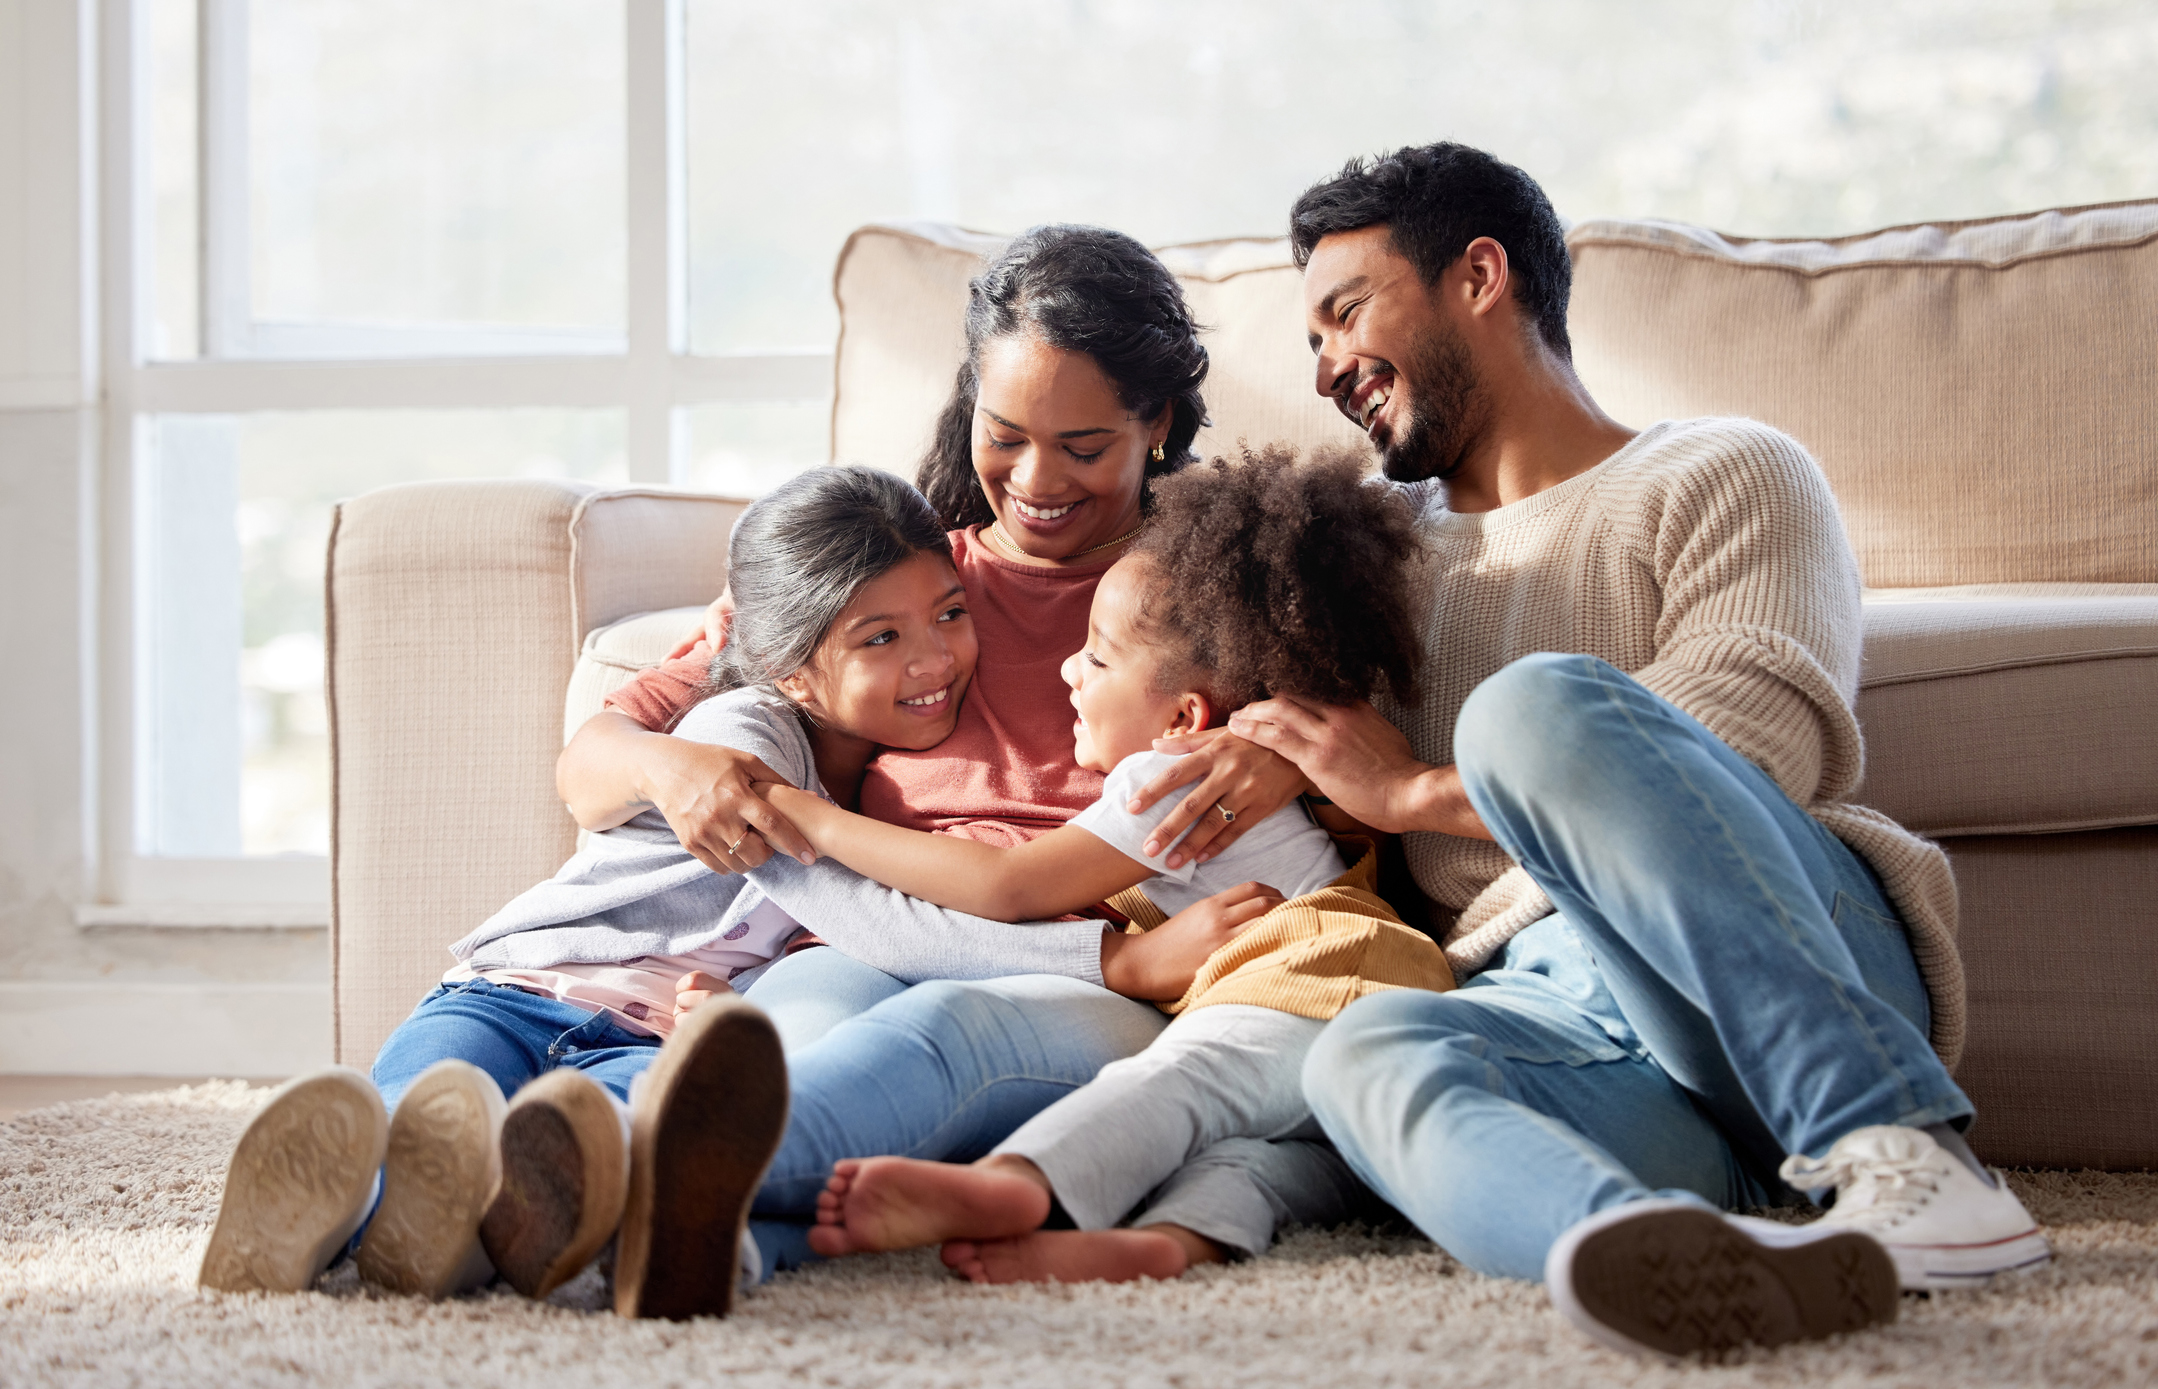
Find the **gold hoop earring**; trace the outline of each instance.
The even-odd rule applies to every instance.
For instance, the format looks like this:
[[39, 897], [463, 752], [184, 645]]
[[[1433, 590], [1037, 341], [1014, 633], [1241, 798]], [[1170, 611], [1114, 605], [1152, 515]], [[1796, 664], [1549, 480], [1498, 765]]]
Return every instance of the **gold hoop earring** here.
[[1150, 456], [1152, 461], [1158, 463], [1165, 461], [1165, 451], [1163, 445], [1158, 444], [1153, 447]]

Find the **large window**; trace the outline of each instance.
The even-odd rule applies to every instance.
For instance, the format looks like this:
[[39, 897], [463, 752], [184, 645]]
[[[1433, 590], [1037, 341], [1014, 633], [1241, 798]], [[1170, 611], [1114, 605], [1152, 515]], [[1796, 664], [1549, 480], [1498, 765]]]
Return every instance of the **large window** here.
[[110, 345], [110, 440], [125, 519], [108, 616], [134, 678], [106, 722], [112, 900], [319, 904], [328, 821], [319, 606], [323, 527], [334, 499], [416, 477], [543, 475], [755, 494], [826, 455], [833, 260], [849, 230], [871, 220], [935, 219], [1001, 232], [1052, 219], [1112, 224], [1152, 243], [1277, 232], [1294, 193], [1356, 153], [1451, 136], [1494, 150], [1542, 179], [1565, 216], [1664, 216], [1754, 235], [1814, 235], [2158, 193], [2158, 11], [2143, 0], [1637, 0], [1399, 0], [1342, 12], [1279, 0], [435, 0], [106, 0], [113, 239], [107, 281], [130, 307]]

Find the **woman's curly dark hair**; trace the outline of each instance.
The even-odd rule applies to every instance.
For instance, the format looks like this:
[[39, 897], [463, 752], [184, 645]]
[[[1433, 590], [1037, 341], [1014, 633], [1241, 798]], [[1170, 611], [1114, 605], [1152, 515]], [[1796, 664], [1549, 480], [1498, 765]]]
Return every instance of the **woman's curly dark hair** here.
[[[1114, 385], [1122, 405], [1140, 419], [1153, 419], [1167, 406], [1172, 418], [1160, 461], [1148, 460], [1144, 470], [1149, 483], [1182, 467], [1192, 458], [1190, 443], [1207, 420], [1201, 389], [1210, 363], [1178, 280], [1157, 257], [1128, 235], [1100, 228], [1059, 224], [1034, 227], [1016, 238], [969, 283], [965, 322], [967, 353], [915, 480], [949, 529], [989, 523], [996, 518], [974, 470], [973, 450], [979, 357], [987, 342], [1029, 332], [1054, 348], [1090, 355]], [[1150, 489], [1141, 493], [1142, 508], [1149, 506]]]
[[1400, 491], [1365, 478], [1366, 459], [1349, 450], [1325, 451], [1300, 464], [1290, 448], [1276, 446], [1209, 461], [1155, 482], [1154, 517], [1131, 550], [1152, 567], [1142, 617], [1157, 640], [1180, 652], [1189, 666], [1159, 674], [1179, 688], [1204, 688], [1226, 712], [1258, 699], [1286, 694], [1335, 705], [1369, 698], [1383, 685], [1402, 703], [1414, 703], [1421, 649], [1411, 614], [1408, 589], [1412, 560], [1419, 550], [1412, 505]]

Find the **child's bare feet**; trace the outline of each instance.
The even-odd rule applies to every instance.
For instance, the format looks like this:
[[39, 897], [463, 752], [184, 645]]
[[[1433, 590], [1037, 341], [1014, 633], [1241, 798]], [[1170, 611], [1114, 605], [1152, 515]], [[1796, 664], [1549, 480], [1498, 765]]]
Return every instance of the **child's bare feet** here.
[[1142, 1278], [1171, 1279], [1181, 1276], [1191, 1263], [1179, 1241], [1156, 1229], [1117, 1229], [1098, 1231], [1036, 1231], [1013, 1238], [988, 1241], [950, 1241], [943, 1246], [942, 1261], [955, 1272], [975, 1283], [1130, 1281]]
[[853, 1253], [911, 1248], [962, 1238], [995, 1240], [1036, 1230], [1048, 1214], [1051, 1199], [1045, 1185], [1005, 1166], [952, 1164], [895, 1157], [844, 1160], [836, 1164], [826, 1190], [819, 1194], [817, 1220], [807, 1236], [814, 1251], [828, 1258]]

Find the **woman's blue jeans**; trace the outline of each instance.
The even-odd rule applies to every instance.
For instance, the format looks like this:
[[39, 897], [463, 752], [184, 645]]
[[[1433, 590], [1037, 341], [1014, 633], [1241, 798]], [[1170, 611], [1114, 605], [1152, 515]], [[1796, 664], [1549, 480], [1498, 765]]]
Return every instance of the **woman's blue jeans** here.
[[[1143, 1050], [1169, 1021], [1159, 1010], [1069, 977], [1032, 975], [973, 982], [930, 981], [899, 991], [788, 1056], [792, 1098], [786, 1135], [756, 1199], [751, 1229], [763, 1261], [763, 1276], [815, 1260], [805, 1240], [821, 1192], [838, 1160], [879, 1154], [963, 1162], [982, 1156], [1038, 1111], [1091, 1080], [1104, 1065]], [[807, 983], [811, 971], [841, 974], [860, 990], [859, 965], [829, 948], [789, 957], [797, 983]], [[756, 1003], [776, 969], [745, 995]]]
[[1793, 1199], [1774, 1172], [1785, 1154], [1819, 1155], [1845, 1133], [1872, 1124], [1966, 1123], [1974, 1111], [1927, 1042], [1929, 1004], [1899, 918], [1870, 868], [1747, 761], [1686, 713], [1594, 657], [1541, 655], [1509, 664], [1472, 693], [1457, 722], [1455, 753], [1469, 799], [1497, 840], [1548, 894], [1558, 911], [1518, 934], [1484, 969], [1451, 994], [1389, 991], [1352, 1004], [1322, 1034], [1305, 1065], [1305, 1090], [1323, 1126], [1358, 1175], [1442, 1246], [1480, 1272], [1540, 1279], [1547, 1249], [1569, 1225], [1610, 1206], [1652, 1194], [1690, 1196], [1726, 1209]]

